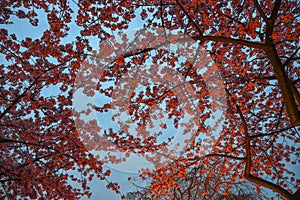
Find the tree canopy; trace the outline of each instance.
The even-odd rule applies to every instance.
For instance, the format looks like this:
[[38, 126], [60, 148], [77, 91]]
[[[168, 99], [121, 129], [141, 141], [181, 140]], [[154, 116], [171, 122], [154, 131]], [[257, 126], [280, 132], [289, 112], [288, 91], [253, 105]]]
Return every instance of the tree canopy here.
[[[300, 27], [299, 18], [300, 2], [296, 0], [252, 0], [213, 1], [209, 0], [154, 0], [150, 1], [88, 0], [55, 0], [37, 1], [7, 0], [0, 2], [0, 127], [0, 198], [74, 199], [92, 195], [88, 183], [94, 179], [106, 180], [108, 188], [119, 192], [119, 185], [109, 181], [110, 171], [102, 169], [106, 163], [123, 163], [133, 155], [139, 155], [154, 164], [154, 170], [141, 169], [141, 178], [151, 178], [149, 189], [157, 196], [171, 198], [170, 190], [180, 188], [178, 180], [186, 178], [192, 169], [199, 169], [193, 178], [204, 176], [217, 177], [215, 184], [220, 186], [220, 191], [228, 192], [235, 182], [250, 182], [256, 185], [258, 193], [263, 188], [267, 188], [287, 199], [300, 199], [300, 180], [296, 170], [300, 162], [300, 92], [299, 48]], [[39, 32], [37, 37], [18, 31], [11, 26], [17, 23], [26, 25]], [[80, 101], [78, 94], [93, 99], [93, 103]], [[125, 157], [117, 158], [112, 152], [123, 152]], [[141, 28], [129, 34], [128, 29], [133, 26]], [[45, 96], [47, 87], [57, 91]], [[103, 151], [112, 153], [105, 156], [97, 153]], [[96, 121], [106, 118], [107, 123]], [[46, 27], [38, 29], [43, 22]], [[89, 120], [91, 114], [97, 116]], [[204, 197], [210, 193], [202, 192]]]

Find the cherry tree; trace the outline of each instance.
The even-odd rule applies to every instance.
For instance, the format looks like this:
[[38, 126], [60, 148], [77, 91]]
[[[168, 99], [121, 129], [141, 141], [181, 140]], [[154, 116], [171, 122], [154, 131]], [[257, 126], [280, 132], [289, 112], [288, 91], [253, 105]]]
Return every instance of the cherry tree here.
[[[214, 172], [229, 183], [242, 180], [254, 183], [259, 193], [261, 187], [268, 188], [287, 199], [298, 199], [300, 194], [299, 183], [295, 169], [299, 163], [300, 120], [299, 67], [299, 15], [300, 3], [292, 0], [244, 1], [209, 1], [172, 0], [136, 1], [30, 1], [10, 1], [0, 2], [0, 50], [1, 54], [0, 125], [1, 162], [0, 167], [1, 198], [61, 198], [72, 199], [91, 194], [87, 185], [94, 177], [108, 182], [107, 187], [118, 192], [119, 186], [106, 178], [111, 172], [103, 170], [103, 164], [109, 162], [123, 162], [132, 154], [138, 154], [155, 163], [155, 171], [141, 169], [142, 177], [149, 176], [153, 181], [150, 187], [155, 194], [167, 193], [168, 189], [177, 187], [177, 180], [185, 177], [192, 166], [202, 169], [199, 173], [207, 173], [206, 167], [218, 168]], [[39, 38], [27, 36], [21, 39], [9, 27], [17, 20], [24, 20], [35, 28], [43, 19], [48, 25]], [[74, 110], [74, 94], [82, 86], [85, 96], [92, 97], [98, 94], [110, 99], [108, 103], [102, 104], [98, 102], [84, 110]], [[117, 130], [112, 127], [104, 128], [95, 120], [86, 121], [80, 117], [92, 113], [107, 113], [118, 110], [113, 117], [121, 128]], [[123, 151], [126, 156], [118, 161], [114, 156], [100, 157], [91, 151], [112, 151]], [[176, 132], [190, 137], [183, 142], [180, 152], [177, 146], [170, 146], [174, 137], [169, 132]], [[143, 24], [143, 31], [136, 31], [133, 36], [124, 33], [136, 20]], [[53, 86], [58, 87], [60, 92], [56, 95], [46, 96], [42, 93], [44, 89]], [[70, 43], [65, 41], [71, 37], [74, 26], [81, 30]], [[232, 184], [225, 184], [219, 191], [229, 190]], [[121, 113], [125, 113], [129, 120], [122, 121]], [[90, 38], [95, 38], [99, 45], [92, 44]], [[71, 181], [80, 183], [78, 187], [72, 186]], [[116, 39], [117, 32], [123, 30], [119, 34], [121, 40]], [[166, 142], [159, 141], [160, 137], [167, 138]]]

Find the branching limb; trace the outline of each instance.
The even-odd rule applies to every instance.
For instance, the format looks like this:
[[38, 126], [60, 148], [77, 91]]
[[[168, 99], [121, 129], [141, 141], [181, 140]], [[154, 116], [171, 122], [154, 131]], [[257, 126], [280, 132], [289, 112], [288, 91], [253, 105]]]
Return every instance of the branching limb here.
[[262, 9], [257, 0], [254, 0], [254, 3], [256, 8], [261, 16], [268, 25], [270, 22], [270, 21], [265, 14]]

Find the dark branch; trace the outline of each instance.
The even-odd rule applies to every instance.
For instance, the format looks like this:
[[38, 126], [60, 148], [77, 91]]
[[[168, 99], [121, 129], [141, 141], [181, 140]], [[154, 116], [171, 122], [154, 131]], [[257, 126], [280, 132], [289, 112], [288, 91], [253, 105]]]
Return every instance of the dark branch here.
[[266, 16], [262, 9], [257, 0], [254, 0], [254, 2], [255, 6], [259, 13], [267, 24], [271, 23], [270, 22], [270, 21]]
[[214, 157], [215, 156], [220, 157], [224, 157], [233, 159], [238, 160], [244, 160], [247, 158], [245, 157], [238, 157], [230, 155], [224, 154], [209, 154], [205, 156], [208, 157]]
[[294, 126], [286, 128], [280, 130], [269, 133], [262, 134], [252, 135], [254, 136], [250, 136], [248, 137], [252, 139], [255, 138], [262, 137], [271, 136], [279, 133], [293, 128]]

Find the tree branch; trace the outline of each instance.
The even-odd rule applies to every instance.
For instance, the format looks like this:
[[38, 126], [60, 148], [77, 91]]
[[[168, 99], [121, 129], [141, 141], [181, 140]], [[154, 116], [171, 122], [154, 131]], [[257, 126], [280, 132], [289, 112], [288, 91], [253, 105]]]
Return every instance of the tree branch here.
[[259, 13], [267, 24], [271, 23], [270, 22], [270, 21], [266, 16], [262, 9], [257, 0], [254, 0], [254, 2], [255, 6]]
[[283, 65], [283, 66], [287, 66], [288, 64], [294, 57], [298, 52], [300, 48], [299, 46], [294, 53], [287, 59]]
[[295, 85], [296, 84], [292, 82], [294, 81], [290, 81], [290, 86], [293, 93], [297, 102], [298, 102], [298, 105], [300, 105], [300, 94], [298, 90]]
[[275, 22], [277, 18], [278, 12], [281, 4], [281, 0], [276, 0], [274, 4], [274, 5], [271, 15], [269, 19], [271, 20], [270, 23], [270, 27], [273, 29]]
[[224, 157], [233, 159], [238, 160], [244, 160], [247, 158], [245, 157], [238, 157], [230, 155], [224, 154], [209, 154], [204, 156], [208, 157], [212, 157], [215, 156], [220, 157]]
[[250, 144], [251, 138], [250, 138], [247, 126], [246, 120], [240, 108], [236, 102], [236, 107], [239, 115], [242, 121], [242, 125], [245, 132], [245, 136], [246, 154], [246, 160], [245, 171], [244, 175], [247, 180], [260, 186], [262, 186], [270, 189], [280, 194], [284, 197], [288, 199], [294, 200], [293, 196], [286, 190], [278, 185], [258, 177], [253, 176], [251, 173], [252, 163], [251, 146]]
[[264, 50], [268, 50], [270, 48], [264, 44], [256, 42], [254, 42], [243, 40], [231, 38], [228, 38], [220, 36], [203, 36], [199, 35], [201, 36], [196, 36], [191, 38], [195, 40], [206, 41], [212, 41], [219, 42], [230, 43], [238, 45], [246, 46], [248, 47], [260, 49]]
[[288, 130], [293, 128], [295, 126], [291, 126], [291, 127], [286, 128], [276, 131], [270, 133], [260, 134], [249, 136], [250, 139], [251, 137], [251, 139], [260, 137], [271, 136], [284, 131]]
[[245, 176], [245, 178], [251, 182], [270, 189], [280, 194], [284, 197], [288, 199], [294, 200], [293, 195], [291, 195], [288, 191], [281, 187], [273, 183], [268, 181], [261, 178], [255, 177], [253, 175], [246, 173]]
[[192, 23], [193, 23], [197, 30], [201, 37], [202, 35], [203, 37], [203, 34], [199, 25], [199, 23], [198, 25], [195, 21], [189, 14], [185, 9], [181, 3], [177, 0], [176, 1], [176, 2], [179, 6], [181, 9]]
[[300, 125], [300, 112], [298, 111], [298, 107], [295, 101], [294, 94], [297, 96], [298, 91], [292, 88], [291, 86], [291, 82], [288, 77], [284, 69], [284, 67], [279, 57], [274, 44], [273, 45], [273, 41], [268, 41], [271, 43], [267, 45], [271, 46], [271, 50], [267, 50], [266, 53], [269, 58], [272, 65], [280, 87], [285, 105], [286, 105], [287, 111], [290, 118], [291, 122], [294, 126]]

